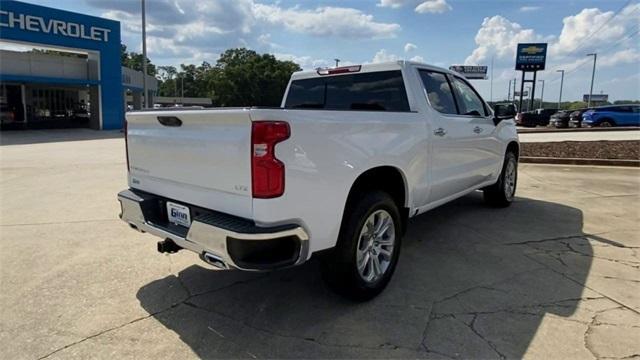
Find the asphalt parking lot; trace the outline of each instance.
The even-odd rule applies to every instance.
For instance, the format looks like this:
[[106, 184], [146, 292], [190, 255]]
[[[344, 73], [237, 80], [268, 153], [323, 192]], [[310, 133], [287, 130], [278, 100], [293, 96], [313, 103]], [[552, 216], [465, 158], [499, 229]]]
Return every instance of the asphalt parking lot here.
[[156, 253], [154, 237], [133, 232], [118, 219], [119, 207], [114, 195], [126, 187], [124, 145], [119, 133], [80, 131], [2, 133], [0, 140], [0, 226], [0, 348], [4, 359], [109, 358], [508, 358], [561, 359], [622, 358], [640, 355], [640, 170], [631, 168], [521, 165], [517, 201], [508, 209], [486, 209], [479, 194], [470, 195], [412, 220], [402, 248], [399, 266], [387, 290], [379, 298], [364, 304], [351, 303], [329, 292], [320, 278], [316, 260], [292, 269], [265, 274], [215, 271], [186, 251], [170, 256]]

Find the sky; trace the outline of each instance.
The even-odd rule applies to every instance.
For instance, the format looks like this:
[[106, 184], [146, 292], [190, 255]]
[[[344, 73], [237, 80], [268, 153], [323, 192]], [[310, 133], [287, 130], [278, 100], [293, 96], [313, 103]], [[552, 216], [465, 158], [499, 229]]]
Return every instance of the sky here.
[[[220, 53], [229, 48], [246, 47], [257, 51], [275, 54], [277, 58], [295, 61], [305, 69], [334, 65], [334, 58], [341, 58], [341, 64], [359, 64], [401, 59], [415, 60], [443, 67], [455, 64], [493, 65], [493, 80], [474, 80], [473, 84], [487, 100], [506, 99], [509, 81], [515, 77], [520, 84], [521, 73], [514, 70], [516, 45], [520, 42], [545, 42], [549, 44], [546, 70], [538, 73], [538, 79], [544, 80], [544, 101], [557, 101], [560, 87], [560, 69], [565, 70], [563, 100], [578, 100], [589, 91], [593, 59], [585, 55], [594, 52], [598, 54], [594, 93], [609, 94], [610, 100], [640, 99], [640, 0], [634, 0], [361, 0], [278, 0], [147, 0], [147, 45], [149, 58], [157, 65], [199, 64], [204, 61], [214, 64]], [[140, 0], [30, 0], [31, 3], [113, 19], [121, 22], [123, 43], [131, 50], [141, 52], [141, 31]], [[540, 97], [541, 81], [537, 84], [536, 97]]]

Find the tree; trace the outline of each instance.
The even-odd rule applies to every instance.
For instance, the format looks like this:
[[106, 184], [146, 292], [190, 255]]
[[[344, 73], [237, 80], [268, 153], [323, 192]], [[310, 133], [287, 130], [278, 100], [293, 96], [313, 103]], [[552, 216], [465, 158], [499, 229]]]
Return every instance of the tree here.
[[[121, 44], [121, 65], [130, 68], [137, 71], [143, 71], [143, 55], [135, 52], [128, 52], [125, 44]], [[155, 76], [156, 74], [156, 67], [147, 56], [147, 71], [148, 75]]]
[[259, 54], [254, 51], [243, 48], [225, 50], [218, 60], [214, 68], [206, 76], [211, 97], [216, 105], [223, 106], [279, 106], [287, 84], [292, 73], [301, 69], [298, 65], [290, 61], [280, 61], [270, 54]]
[[[216, 106], [279, 106], [287, 84], [292, 73], [301, 69], [298, 65], [290, 61], [279, 61], [271, 54], [259, 54], [251, 50], [240, 48], [226, 50], [213, 66], [206, 61], [197, 66], [193, 64], [181, 64], [178, 68], [171, 66], [160, 66], [156, 69], [159, 76], [158, 95], [163, 96], [170, 96], [181, 97], [184, 90], [184, 97], [210, 97]], [[126, 58], [127, 63], [136, 59], [129, 54]]]

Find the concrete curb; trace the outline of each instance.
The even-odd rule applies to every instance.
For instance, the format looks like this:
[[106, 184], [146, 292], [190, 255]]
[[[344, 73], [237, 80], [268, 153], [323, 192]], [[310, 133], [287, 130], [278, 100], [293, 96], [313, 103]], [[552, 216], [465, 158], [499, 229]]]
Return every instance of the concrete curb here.
[[596, 159], [574, 158], [537, 157], [534, 157], [520, 156], [520, 163], [554, 164], [577, 165], [589, 165], [612, 166], [635, 167], [640, 167], [640, 160], [614, 159]]
[[522, 134], [535, 133], [552, 133], [575, 132], [588, 132], [611, 131], [640, 131], [640, 127], [594, 127], [592, 128], [517, 128], [517, 132]]

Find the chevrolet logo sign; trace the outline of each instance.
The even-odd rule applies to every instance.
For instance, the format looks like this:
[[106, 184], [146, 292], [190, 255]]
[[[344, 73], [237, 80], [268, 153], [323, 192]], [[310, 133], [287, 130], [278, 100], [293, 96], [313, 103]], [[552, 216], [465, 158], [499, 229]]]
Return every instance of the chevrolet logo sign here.
[[528, 46], [530, 47], [522, 48], [521, 51], [522, 53], [526, 53], [530, 55], [534, 55], [540, 53], [544, 51], [544, 48], [540, 47], [532, 46]]

